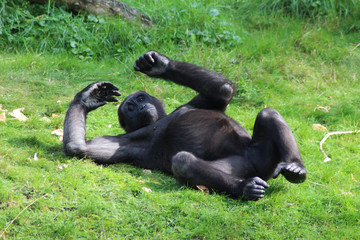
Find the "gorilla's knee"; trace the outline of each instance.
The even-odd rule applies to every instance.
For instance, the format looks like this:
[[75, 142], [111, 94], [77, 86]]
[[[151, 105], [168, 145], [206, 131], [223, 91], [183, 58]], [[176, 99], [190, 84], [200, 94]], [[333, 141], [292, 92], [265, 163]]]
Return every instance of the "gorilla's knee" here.
[[190, 153], [185, 151], [181, 151], [172, 157], [171, 162], [172, 160], [172, 166], [171, 168], [174, 175], [179, 178], [184, 178], [188, 179], [192, 177], [192, 167], [195, 162], [197, 159], [194, 155]]
[[263, 109], [258, 113], [257, 118], [264, 120], [270, 120], [274, 118], [275, 117], [281, 116], [280, 115], [275, 109], [271, 108], [265, 108]]
[[233, 97], [236, 91], [236, 89], [234, 85], [230, 85], [229, 83], [226, 83], [220, 87], [220, 92], [224, 102], [229, 103]]
[[259, 112], [257, 116], [256, 121], [261, 124], [264, 124], [264, 126], [272, 126], [275, 122], [284, 123], [285, 121], [281, 115], [274, 109], [270, 108], [265, 108]]

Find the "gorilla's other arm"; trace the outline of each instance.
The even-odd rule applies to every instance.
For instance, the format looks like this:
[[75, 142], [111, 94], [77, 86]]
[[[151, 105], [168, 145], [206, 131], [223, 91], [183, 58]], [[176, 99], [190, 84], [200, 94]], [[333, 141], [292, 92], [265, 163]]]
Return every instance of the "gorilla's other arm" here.
[[200, 94], [191, 100], [188, 104], [196, 108], [200, 108], [224, 111], [236, 92], [236, 87], [234, 83], [220, 74], [208, 69], [184, 62], [179, 62], [171, 60], [167, 57], [155, 51], [150, 51], [139, 58], [134, 66], [135, 70], [142, 72], [151, 77], [154, 77], [166, 79], [178, 84], [192, 88]]

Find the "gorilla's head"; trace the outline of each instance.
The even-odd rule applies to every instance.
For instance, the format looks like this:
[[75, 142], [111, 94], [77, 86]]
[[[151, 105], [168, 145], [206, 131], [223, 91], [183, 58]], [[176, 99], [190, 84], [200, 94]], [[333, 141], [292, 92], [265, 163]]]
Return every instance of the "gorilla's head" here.
[[127, 97], [121, 104], [118, 109], [118, 114], [119, 122], [122, 128], [127, 132], [131, 132], [151, 124], [164, 117], [166, 114], [163, 102], [157, 98], [154, 97], [143, 91], [136, 91]]

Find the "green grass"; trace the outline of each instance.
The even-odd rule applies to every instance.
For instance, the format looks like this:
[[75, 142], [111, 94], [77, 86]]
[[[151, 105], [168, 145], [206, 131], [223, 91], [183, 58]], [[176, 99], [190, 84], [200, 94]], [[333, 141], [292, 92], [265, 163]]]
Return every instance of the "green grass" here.
[[[153, 27], [143, 29], [139, 23], [128, 23], [121, 20], [68, 14], [65, 10], [52, 7], [34, 8], [18, 0], [16, 6], [7, 1], [0, 3], [0, 101], [3, 109], [12, 110], [25, 106], [24, 114], [30, 119], [26, 122], [10, 121], [0, 122], [0, 235], [6, 228], [6, 238], [27, 239], [274, 239], [359, 239], [360, 215], [360, 145], [359, 134], [332, 136], [325, 142], [324, 149], [333, 161], [325, 163], [318, 145], [326, 132], [313, 130], [311, 125], [318, 123], [333, 131], [359, 130], [360, 116], [360, 92], [359, 83], [360, 69], [359, 24], [354, 20], [355, 10], [350, 10], [348, 15], [321, 14], [314, 16], [298, 16], [284, 12], [260, 11], [257, 1], [222, 1], [151, 1], [129, 1], [130, 5], [137, 7], [151, 16], [156, 23]], [[238, 85], [238, 93], [226, 112], [251, 132], [256, 115], [264, 106], [273, 107], [283, 115], [293, 131], [309, 173], [307, 182], [299, 185], [290, 184], [282, 177], [268, 182], [272, 186], [267, 190], [265, 198], [257, 202], [242, 202], [217, 194], [207, 195], [180, 185], [171, 176], [155, 171], [149, 174], [141, 169], [123, 164], [99, 166], [86, 159], [80, 160], [64, 156], [61, 142], [50, 132], [62, 127], [65, 112], [74, 94], [93, 81], [110, 81], [119, 86], [124, 97], [135, 90], [143, 90], [165, 99], [168, 113], [194, 96], [194, 91], [160, 80], [151, 79], [132, 71], [135, 59], [149, 49], [155, 49], [175, 59], [191, 62], [223, 73]], [[122, 132], [117, 121], [116, 104], [109, 104], [89, 114], [87, 128], [89, 138], [102, 135], [114, 135]], [[316, 110], [317, 106], [330, 107], [328, 112]], [[50, 122], [41, 121], [42, 117], [49, 117]], [[146, 192], [142, 187], [150, 188], [153, 192]], [[36, 152], [39, 160], [33, 160]]]

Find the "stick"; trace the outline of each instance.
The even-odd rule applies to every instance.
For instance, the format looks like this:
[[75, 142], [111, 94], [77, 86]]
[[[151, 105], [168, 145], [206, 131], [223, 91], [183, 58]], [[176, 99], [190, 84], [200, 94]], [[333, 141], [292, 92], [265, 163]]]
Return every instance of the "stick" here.
[[360, 43], [359, 43], [352, 49], [354, 50], [358, 47], [360, 46]]
[[28, 205], [19, 213], [17, 215], [13, 220], [11, 220], [7, 227], [6, 227], [0, 235], [1, 238], [3, 236], [5, 240], [5, 234], [6, 232], [14, 221], [28, 208], [34, 204], [34, 203], [48, 195], [50, 194], [48, 193], [46, 194], [45, 194], [42, 196], [36, 199]]
[[328, 132], [320, 142], [319, 147], [321, 152], [324, 154], [325, 158], [324, 162], [327, 162], [331, 160], [331, 158], [329, 158], [323, 149], [322, 144], [326, 141], [329, 136], [334, 135], [348, 134], [355, 133], [359, 133], [360, 131], [360, 130], [356, 130], [354, 131], [335, 132]]

